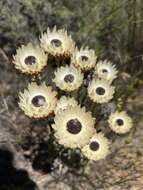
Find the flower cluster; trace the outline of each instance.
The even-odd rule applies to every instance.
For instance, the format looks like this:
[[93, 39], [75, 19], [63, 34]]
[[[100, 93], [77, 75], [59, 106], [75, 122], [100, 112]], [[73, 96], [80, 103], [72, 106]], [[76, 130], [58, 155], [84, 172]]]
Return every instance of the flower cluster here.
[[[92, 106], [96, 110], [96, 105], [106, 103], [111, 101], [115, 92], [115, 88], [112, 83], [117, 77], [118, 72], [114, 64], [106, 60], [102, 61], [97, 61], [97, 57], [94, 50], [86, 47], [77, 48], [75, 43], [65, 30], [59, 30], [55, 27], [51, 30], [48, 28], [46, 33], [42, 34], [40, 39], [39, 46], [35, 46], [30, 43], [27, 45], [23, 45], [17, 50], [16, 54], [13, 58], [13, 62], [16, 68], [23, 73], [28, 74], [36, 78], [37, 74], [41, 73], [43, 68], [48, 64], [52, 64], [48, 58], [52, 56], [56, 61], [61, 60], [65, 63], [59, 66], [54, 72], [54, 76], [51, 85], [49, 86], [42, 82], [39, 84], [35, 81], [31, 82], [25, 90], [19, 93], [19, 106], [27, 116], [35, 118], [54, 117], [54, 121], [51, 126], [54, 131], [54, 135], [58, 142], [62, 145], [69, 148], [79, 148], [83, 154], [89, 159], [94, 160], [99, 160], [104, 158], [108, 155], [110, 142], [103, 132], [97, 132], [96, 128], [98, 124], [96, 121], [96, 117], [93, 113]], [[121, 134], [127, 133], [132, 127], [132, 121], [125, 111], [119, 111], [117, 110], [109, 115], [108, 121], [110, 129], [116, 133]], [[83, 105], [84, 100], [90, 101], [93, 105], [85, 104]], [[68, 59], [68, 64], [65, 60]], [[85, 86], [85, 80], [87, 83]], [[55, 84], [56, 88], [53, 88]]]

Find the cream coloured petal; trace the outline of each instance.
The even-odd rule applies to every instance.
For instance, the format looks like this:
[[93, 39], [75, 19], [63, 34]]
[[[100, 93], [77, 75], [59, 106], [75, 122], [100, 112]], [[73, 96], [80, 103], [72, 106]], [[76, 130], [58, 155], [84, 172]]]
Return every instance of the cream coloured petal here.
[[24, 90], [24, 92], [20, 92], [19, 95], [19, 100], [20, 98], [19, 104], [20, 108], [24, 111], [24, 113], [30, 117], [39, 118], [45, 117], [47, 116], [54, 111], [56, 104], [57, 100], [56, 95], [58, 94], [54, 91], [51, 90], [53, 89], [49, 86], [45, 86], [47, 85], [44, 83], [38, 86], [36, 83], [33, 82], [28, 85], [27, 89]]
[[103, 61], [99, 61], [96, 66], [95, 69], [95, 74], [97, 74], [99, 78], [107, 80], [111, 83], [117, 76], [118, 71], [117, 70], [115, 66], [116, 65], [114, 65], [109, 61], [105, 60]]
[[69, 97], [63, 96], [59, 99], [61, 100], [58, 100], [55, 110], [54, 109], [55, 113], [56, 113], [66, 109], [68, 107], [74, 107], [78, 105], [78, 103], [73, 97]]
[[98, 103], [102, 103], [109, 102], [113, 97], [114, 91], [115, 93], [115, 88], [113, 86], [112, 87], [108, 81], [101, 79], [103, 80], [95, 80], [93, 79], [89, 85], [88, 90], [88, 94], [91, 100]]
[[104, 159], [108, 154], [109, 152], [109, 144], [110, 144], [108, 139], [105, 137], [104, 136], [102, 133], [96, 133], [90, 140], [90, 142], [82, 148], [82, 152], [88, 159], [97, 161], [98, 160]]
[[133, 126], [132, 120], [125, 111], [120, 112], [116, 111], [116, 112], [111, 114], [108, 121], [109, 123], [110, 128], [116, 133], [121, 134], [123, 134], [129, 132], [130, 130]]
[[47, 56], [44, 52], [39, 46], [35, 46], [30, 43], [25, 46], [23, 45], [19, 48], [17, 49], [16, 54], [17, 55], [13, 56], [13, 62], [15, 66], [15, 68], [19, 70], [23, 73], [30, 74], [35, 74], [41, 72], [41, 71], [47, 64]]
[[46, 33], [44, 33], [42, 34], [40, 39], [41, 43], [41, 47], [48, 53], [53, 55], [54, 56], [64, 56], [69, 57], [73, 52], [75, 47], [75, 43], [72, 39], [70, 35], [68, 35], [66, 30], [64, 29], [57, 30], [55, 26], [51, 31], [49, 28], [48, 28]]
[[80, 70], [77, 69], [72, 66], [70, 66], [66, 65], [68, 66], [58, 68], [55, 72], [55, 78], [52, 80], [55, 82], [56, 86], [60, 88], [62, 90], [69, 91], [73, 91], [78, 89], [81, 85], [83, 81], [83, 75]]
[[79, 50], [76, 48], [74, 53], [73, 54], [71, 58], [71, 63], [76, 67], [82, 70], [83, 71], [87, 71], [95, 67], [96, 62], [97, 58], [95, 54], [94, 50], [90, 49], [87, 47], [83, 48], [83, 47]]
[[94, 117], [93, 119], [90, 112], [86, 112], [85, 109], [86, 108], [81, 108], [78, 106], [74, 106], [76, 107], [69, 107], [66, 109], [60, 112], [58, 112], [55, 116], [55, 120], [54, 118], [55, 123], [53, 126], [53, 127], [55, 131], [55, 137], [57, 138], [58, 142], [66, 147], [73, 148], [82, 147], [89, 142], [89, 140], [93, 135], [95, 132], [94, 126], [95, 122], [95, 121]]

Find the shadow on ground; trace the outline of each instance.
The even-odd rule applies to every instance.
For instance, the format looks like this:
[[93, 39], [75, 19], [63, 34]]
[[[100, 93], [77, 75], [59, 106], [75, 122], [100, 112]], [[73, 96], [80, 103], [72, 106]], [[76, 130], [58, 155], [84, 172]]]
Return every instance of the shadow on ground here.
[[0, 190], [35, 190], [36, 186], [36, 184], [30, 179], [26, 170], [20, 169], [16, 169], [13, 165], [13, 158], [14, 160], [12, 153], [8, 150], [4, 148], [0, 148]]

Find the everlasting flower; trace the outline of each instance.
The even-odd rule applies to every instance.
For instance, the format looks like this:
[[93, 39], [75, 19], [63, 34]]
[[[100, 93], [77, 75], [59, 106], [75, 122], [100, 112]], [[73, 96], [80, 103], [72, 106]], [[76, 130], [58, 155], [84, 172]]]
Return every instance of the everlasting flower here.
[[84, 48], [86, 49], [82, 48], [79, 51], [77, 48], [73, 54], [72, 59], [71, 57], [71, 62], [75, 67], [79, 68], [83, 71], [85, 71], [89, 70], [95, 66], [97, 57], [96, 56], [94, 50], [88, 48], [88, 47]]
[[110, 101], [113, 97], [113, 96], [115, 89], [112, 85], [111, 87], [110, 84], [108, 81], [104, 80], [92, 80], [90, 84], [89, 85], [88, 90], [88, 94], [92, 101], [93, 100], [95, 102], [100, 103], [104, 103]]
[[116, 133], [123, 134], [129, 132], [129, 131], [133, 126], [132, 120], [127, 114], [125, 111], [120, 112], [116, 111], [116, 112], [111, 114], [108, 121], [109, 123], [110, 128]]
[[19, 48], [17, 49], [16, 54], [17, 55], [13, 56], [14, 60], [13, 62], [16, 68], [17, 69], [21, 71], [23, 73], [31, 74], [35, 74], [41, 72], [41, 71], [47, 63], [47, 56], [41, 48], [37, 46], [36, 47], [29, 43], [29, 44], [25, 46], [23, 45]]
[[97, 161], [98, 160], [103, 159], [108, 155], [109, 151], [109, 140], [105, 137], [104, 136], [102, 133], [97, 133], [99, 134], [96, 134], [91, 138], [89, 143], [85, 146], [82, 148], [82, 152], [88, 159]]
[[107, 80], [111, 83], [117, 76], [118, 71], [117, 70], [115, 67], [116, 66], [111, 63], [111, 62], [104, 60], [106, 61], [101, 61], [98, 63], [97, 64], [95, 70], [95, 74], [97, 74], [99, 78]]
[[[16, 54], [13, 58], [13, 62], [16, 69], [20, 70], [22, 73], [31, 74], [31, 81], [39, 80], [40, 86], [35, 82], [30, 82], [25, 90], [19, 93], [19, 106], [24, 112], [28, 116], [32, 118], [41, 118], [48, 117], [48, 125], [53, 128], [51, 135], [52, 141], [56, 139], [58, 143], [66, 148], [62, 154], [65, 158], [74, 151], [67, 152], [67, 147], [72, 149], [76, 148], [80, 149], [84, 156], [91, 160], [98, 160], [103, 159], [109, 154], [109, 140], [105, 137], [103, 133], [97, 133], [95, 129], [95, 124], [96, 118], [91, 117], [96, 113], [99, 121], [97, 122], [102, 123], [102, 116], [105, 111], [101, 106], [101, 113], [97, 113], [100, 109], [97, 105], [97, 110], [94, 103], [107, 103], [112, 99], [115, 92], [115, 87], [111, 85], [112, 81], [116, 78], [118, 72], [115, 66], [111, 62], [106, 60], [97, 62], [97, 58], [94, 50], [87, 47], [82, 47], [79, 49], [75, 47], [75, 43], [65, 29], [58, 30], [55, 26], [51, 31], [49, 27], [45, 33], [41, 34], [40, 41], [40, 46], [35, 46], [30, 43], [23, 45], [17, 49]], [[119, 112], [117, 111], [109, 116], [108, 122], [111, 129], [116, 133], [123, 134], [129, 131], [133, 126], [132, 120], [125, 111]], [[43, 76], [37, 78], [36, 74], [40, 73], [49, 60], [54, 66], [49, 66], [49, 71], [43, 74]], [[54, 72], [54, 77], [52, 80], [55, 84], [52, 83], [53, 87], [57, 89], [57, 92], [53, 91], [51, 86], [47, 86], [45, 83], [41, 83], [44, 78], [51, 82], [51, 77]], [[106, 112], [114, 110], [115, 105], [114, 102], [111, 106], [109, 102], [109, 108]], [[78, 100], [77, 101], [71, 96], [75, 96]], [[62, 96], [62, 94], [68, 95], [70, 96]], [[91, 112], [86, 111], [86, 108], [91, 111]], [[60, 68], [57, 67], [61, 62]], [[59, 148], [55, 147], [57, 152]], [[90, 102], [89, 98], [93, 101], [94, 102]], [[56, 67], [58, 69], [54, 70], [56, 65]], [[48, 77], [44, 75], [47, 73]]]
[[82, 147], [89, 142], [89, 140], [91, 137], [95, 132], [94, 126], [95, 120], [96, 119], [93, 119], [90, 112], [86, 112], [84, 108], [80, 108], [79, 106], [74, 106], [76, 107], [69, 107], [66, 109], [57, 113], [54, 120], [55, 121], [55, 125], [53, 125], [53, 127], [55, 131], [55, 136], [60, 144], [64, 145], [66, 147], [73, 148]]
[[68, 108], [69, 107], [74, 107], [78, 105], [78, 103], [75, 99], [70, 97], [62, 96], [59, 101], [58, 101], [55, 109], [55, 113], [59, 112]]
[[83, 75], [80, 71], [75, 68], [71, 66], [66, 65], [68, 66], [58, 68], [56, 72], [55, 73], [55, 78], [52, 80], [55, 82], [56, 86], [63, 90], [68, 91], [73, 91], [79, 88], [81, 85], [83, 81]]
[[41, 42], [41, 47], [48, 53], [53, 55], [54, 56], [64, 56], [68, 57], [73, 53], [75, 46], [75, 44], [70, 35], [68, 35], [66, 30], [63, 29], [57, 30], [55, 26], [53, 29], [54, 30], [47, 29], [47, 33], [43, 33], [40, 40]]
[[42, 84], [38, 86], [36, 83], [33, 82], [29, 84], [27, 89], [25, 89], [23, 93], [21, 91], [19, 96], [20, 100], [19, 105], [21, 109], [25, 112], [25, 114], [29, 116], [29, 117], [40, 118], [48, 116], [55, 108], [57, 100], [56, 95], [57, 95], [55, 91], [52, 91], [52, 88], [49, 86], [48, 88], [45, 83]]

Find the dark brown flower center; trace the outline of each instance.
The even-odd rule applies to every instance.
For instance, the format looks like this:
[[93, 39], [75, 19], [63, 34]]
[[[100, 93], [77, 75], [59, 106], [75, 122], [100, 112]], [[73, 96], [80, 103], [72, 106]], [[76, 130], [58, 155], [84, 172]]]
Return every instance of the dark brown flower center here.
[[52, 45], [56, 47], [60, 47], [62, 45], [61, 41], [57, 39], [53, 39], [51, 42]]
[[108, 73], [108, 71], [106, 69], [102, 69], [103, 74], [104, 73]]
[[82, 54], [81, 59], [83, 62], [88, 60], [88, 57], [83, 55]]
[[71, 74], [69, 74], [64, 77], [64, 81], [68, 83], [68, 82], [72, 83], [74, 79], [74, 76]]
[[94, 141], [90, 143], [90, 149], [93, 151], [97, 151], [99, 148], [99, 143], [95, 141]]
[[28, 65], [32, 65], [36, 63], [36, 58], [33, 56], [29, 56], [25, 58], [25, 64]]
[[39, 107], [44, 105], [46, 101], [44, 96], [39, 95], [35, 96], [32, 100], [32, 104], [36, 107]]
[[116, 121], [118, 125], [118, 126], [122, 126], [124, 123], [125, 122], [121, 119], [117, 119]]
[[96, 93], [99, 95], [104, 95], [105, 93], [105, 89], [101, 87], [97, 87], [96, 89]]
[[68, 121], [67, 124], [67, 131], [72, 134], [78, 134], [81, 130], [82, 126], [79, 120], [77, 119], [72, 119]]

